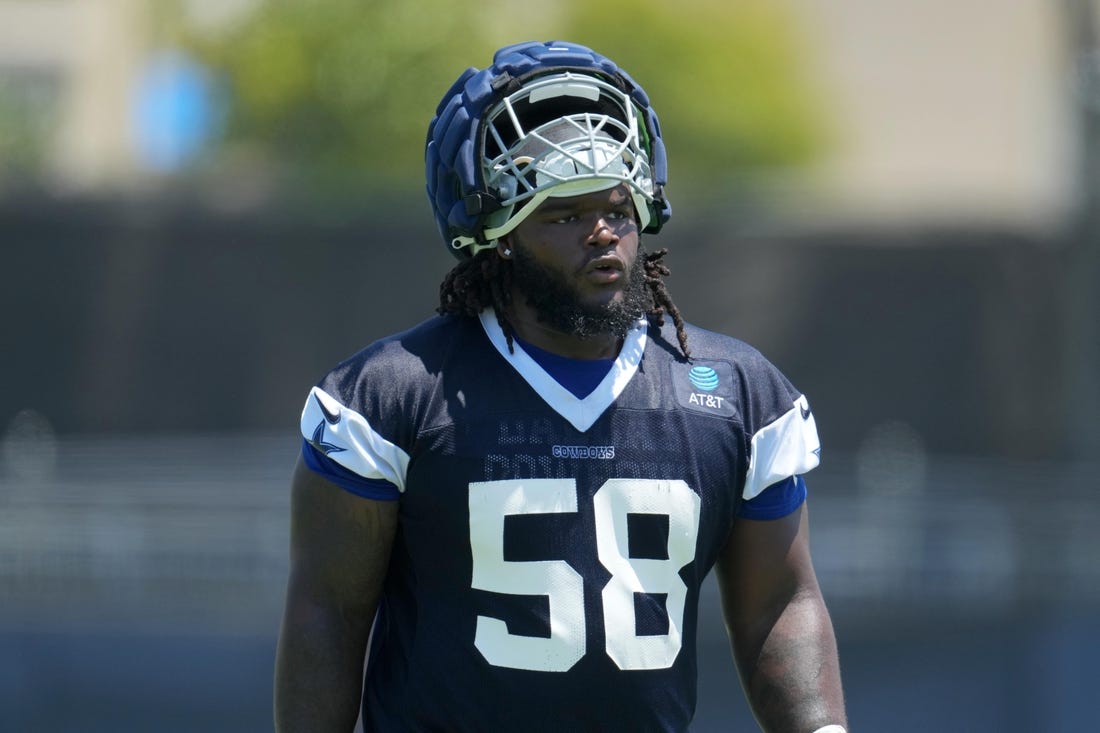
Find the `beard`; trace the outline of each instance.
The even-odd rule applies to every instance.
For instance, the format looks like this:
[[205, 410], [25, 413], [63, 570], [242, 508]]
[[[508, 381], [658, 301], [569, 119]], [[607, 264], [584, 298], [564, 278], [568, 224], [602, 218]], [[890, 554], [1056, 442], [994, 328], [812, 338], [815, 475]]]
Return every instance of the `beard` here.
[[512, 280], [519, 293], [534, 310], [539, 322], [555, 330], [582, 338], [588, 338], [600, 335], [623, 336], [634, 326], [637, 320], [653, 306], [653, 300], [645, 282], [644, 251], [640, 246], [635, 260], [626, 273], [626, 283], [621, 299], [602, 304], [588, 305], [581, 302], [577, 288], [565, 274], [543, 266], [522, 248], [516, 248], [512, 261]]

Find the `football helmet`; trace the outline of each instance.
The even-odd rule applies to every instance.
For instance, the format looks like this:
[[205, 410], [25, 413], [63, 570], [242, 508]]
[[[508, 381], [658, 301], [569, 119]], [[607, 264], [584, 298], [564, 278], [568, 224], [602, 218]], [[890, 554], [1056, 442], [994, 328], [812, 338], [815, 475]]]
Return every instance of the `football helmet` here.
[[427, 193], [446, 247], [460, 260], [495, 245], [549, 196], [571, 196], [603, 190], [624, 183], [630, 187], [642, 232], [657, 233], [672, 211], [663, 189], [667, 181], [667, 162], [657, 117], [643, 89], [609, 59], [585, 47], [570, 42], [524, 42], [499, 49], [489, 69], [467, 69], [445, 93], [428, 128], [425, 158]]

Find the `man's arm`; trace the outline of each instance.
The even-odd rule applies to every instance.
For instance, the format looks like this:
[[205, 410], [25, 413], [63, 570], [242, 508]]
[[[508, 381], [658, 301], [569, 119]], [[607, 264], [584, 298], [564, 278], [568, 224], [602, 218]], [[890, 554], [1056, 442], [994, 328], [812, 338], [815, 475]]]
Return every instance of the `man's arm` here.
[[737, 520], [716, 567], [725, 620], [742, 683], [757, 721], [768, 733], [810, 733], [829, 724], [847, 725], [834, 631], [814, 573], [809, 548], [806, 504], [785, 518], [765, 521]]
[[292, 481], [290, 574], [276, 660], [274, 713], [276, 730], [282, 733], [301, 731], [352, 731], [357, 719], [362, 692], [364, 654], [385, 577], [397, 521], [398, 501], [374, 501], [353, 495], [308, 469], [299, 457]]

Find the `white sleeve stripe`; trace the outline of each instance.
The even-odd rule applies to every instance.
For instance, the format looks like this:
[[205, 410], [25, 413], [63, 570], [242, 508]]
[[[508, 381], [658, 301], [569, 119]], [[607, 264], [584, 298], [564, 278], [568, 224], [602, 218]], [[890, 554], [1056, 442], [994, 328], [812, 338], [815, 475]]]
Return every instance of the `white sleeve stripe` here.
[[749, 467], [742, 496], [744, 500], [751, 500], [772, 484], [792, 476], [801, 475], [819, 465], [820, 444], [813, 415], [810, 410], [808, 401], [804, 395], [796, 400], [791, 410], [752, 436]]
[[[341, 466], [367, 479], [380, 479], [388, 481], [404, 493], [407, 470], [410, 458], [406, 452], [377, 433], [362, 415], [344, 406], [320, 388], [314, 387], [311, 391], [302, 413], [300, 426], [303, 437]], [[318, 446], [316, 439], [319, 430], [325, 446]]]

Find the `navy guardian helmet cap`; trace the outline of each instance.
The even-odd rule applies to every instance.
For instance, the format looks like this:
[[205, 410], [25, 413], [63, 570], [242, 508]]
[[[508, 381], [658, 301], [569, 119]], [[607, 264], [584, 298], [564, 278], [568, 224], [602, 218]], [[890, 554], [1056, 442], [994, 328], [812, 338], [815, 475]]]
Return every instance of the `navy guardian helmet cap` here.
[[428, 128], [425, 157], [427, 193], [447, 249], [461, 260], [493, 246], [548, 197], [581, 195], [626, 183], [632, 195], [642, 232], [657, 233], [672, 211], [663, 189], [667, 182], [667, 161], [657, 117], [644, 90], [611, 60], [582, 45], [565, 42], [524, 42], [499, 49], [488, 69], [467, 68], [444, 95]]

